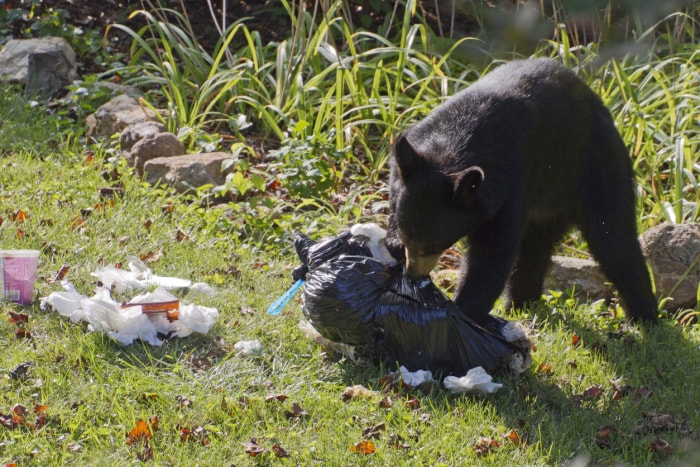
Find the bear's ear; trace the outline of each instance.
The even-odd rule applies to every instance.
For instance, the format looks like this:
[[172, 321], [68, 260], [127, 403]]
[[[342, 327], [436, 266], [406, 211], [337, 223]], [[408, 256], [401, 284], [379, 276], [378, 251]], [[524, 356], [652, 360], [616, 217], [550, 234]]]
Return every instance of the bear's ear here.
[[405, 182], [412, 178], [414, 175], [419, 174], [424, 170], [425, 164], [424, 160], [415, 150], [408, 141], [404, 134], [400, 134], [397, 139], [394, 145], [394, 157], [400, 178]]
[[453, 199], [457, 205], [463, 208], [470, 208], [476, 198], [476, 194], [477, 190], [483, 181], [485, 177], [483, 170], [477, 166], [472, 166], [457, 174], [453, 175]]

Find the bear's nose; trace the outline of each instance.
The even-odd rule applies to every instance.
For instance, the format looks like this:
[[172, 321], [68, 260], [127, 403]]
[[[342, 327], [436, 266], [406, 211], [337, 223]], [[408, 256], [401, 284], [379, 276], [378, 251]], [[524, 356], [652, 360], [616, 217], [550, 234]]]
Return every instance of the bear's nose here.
[[440, 259], [441, 254], [423, 255], [413, 255], [408, 251], [406, 263], [406, 275], [413, 280], [421, 280], [427, 278]]

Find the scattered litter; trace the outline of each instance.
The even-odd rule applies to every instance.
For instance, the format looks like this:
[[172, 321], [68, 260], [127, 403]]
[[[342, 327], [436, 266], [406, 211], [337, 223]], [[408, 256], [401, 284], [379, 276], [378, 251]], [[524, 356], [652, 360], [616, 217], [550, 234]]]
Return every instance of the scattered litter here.
[[529, 353], [531, 345], [524, 327], [493, 316], [486, 326], [480, 326], [467, 317], [429, 280], [417, 283], [404, 276], [402, 265], [396, 263], [386, 250], [384, 242], [385, 231], [375, 225], [364, 225], [318, 243], [303, 235], [296, 235], [295, 247], [302, 264], [293, 271], [293, 279], [302, 281], [302, 310], [308, 322], [302, 328], [306, 334], [319, 341], [310, 328], [330, 342], [351, 347], [356, 355], [403, 366], [410, 372], [425, 370], [443, 377], [447, 375], [463, 375], [471, 369], [481, 367], [489, 371], [509, 368], [519, 374], [531, 364]]
[[414, 387], [433, 380], [432, 372], [425, 370], [420, 370], [413, 372], [410, 371], [401, 365], [399, 369], [403, 382], [410, 386]]
[[[103, 285], [98, 287], [94, 295], [90, 297], [80, 294], [68, 280], [61, 280], [64, 292], [54, 292], [40, 300], [40, 308], [45, 310], [49, 306], [63, 316], [67, 317], [73, 322], [85, 321], [89, 324], [88, 329], [92, 331], [100, 331], [124, 345], [128, 345], [138, 338], [158, 347], [163, 342], [159, 336], [187, 337], [194, 332], [207, 334], [220, 314], [217, 309], [182, 302], [165, 289], [174, 289], [209, 294], [213, 292], [212, 288], [203, 283], [193, 284], [189, 281], [177, 278], [156, 276], [139, 260], [131, 258], [129, 264], [131, 271], [124, 271], [114, 268], [102, 268], [91, 275], [98, 278]], [[126, 292], [156, 286], [156, 289], [133, 297], [129, 302], [121, 303], [112, 298], [111, 290]]]
[[453, 393], [468, 393], [491, 394], [502, 387], [503, 385], [499, 383], [494, 383], [492, 377], [481, 367], [477, 367], [469, 370], [466, 375], [461, 377], [449, 376], [445, 377], [443, 383], [445, 387]]
[[262, 347], [261, 343], [257, 340], [250, 340], [248, 341], [240, 341], [234, 344], [234, 349], [236, 353], [242, 356], [254, 356], [262, 354]]
[[160, 276], [153, 274], [149, 268], [139, 259], [133, 256], [128, 256], [127, 259], [129, 270], [120, 269], [112, 266], [105, 266], [90, 274], [99, 280], [103, 286], [110, 290], [120, 293], [146, 289], [155, 286], [170, 290], [182, 290], [186, 292], [193, 291], [208, 294], [213, 294], [213, 289], [206, 284], [200, 283], [193, 284], [191, 281], [175, 277]]

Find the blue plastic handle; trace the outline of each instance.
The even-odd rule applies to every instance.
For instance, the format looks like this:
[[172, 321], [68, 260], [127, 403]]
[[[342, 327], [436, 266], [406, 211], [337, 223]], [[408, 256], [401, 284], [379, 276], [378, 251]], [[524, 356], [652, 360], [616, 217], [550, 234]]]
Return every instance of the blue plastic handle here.
[[271, 315], [278, 315], [303, 284], [305, 282], [300, 279], [278, 298], [275, 302], [271, 304], [267, 311]]

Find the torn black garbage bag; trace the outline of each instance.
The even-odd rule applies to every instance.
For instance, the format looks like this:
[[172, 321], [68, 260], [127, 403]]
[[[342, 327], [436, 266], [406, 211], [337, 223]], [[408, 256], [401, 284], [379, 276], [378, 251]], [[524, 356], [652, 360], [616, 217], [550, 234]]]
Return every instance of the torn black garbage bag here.
[[412, 371], [429, 370], [440, 375], [464, 375], [469, 369], [480, 366], [489, 371], [510, 366], [518, 371], [524, 370], [528, 357], [529, 347], [508, 341], [503, 334], [509, 322], [495, 317], [487, 328], [480, 326], [461, 313], [453, 302], [446, 298], [434, 284], [427, 280], [419, 284], [405, 277], [401, 265], [389, 266], [373, 258], [363, 242], [368, 238], [346, 233], [317, 244], [305, 235], [297, 235], [294, 245], [303, 264], [294, 273], [295, 279], [304, 279], [303, 294], [303, 313], [318, 332], [327, 339], [355, 346], [360, 354], [384, 360], [393, 365], [397, 363]]

